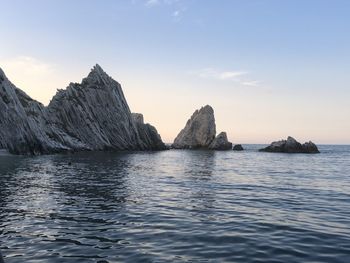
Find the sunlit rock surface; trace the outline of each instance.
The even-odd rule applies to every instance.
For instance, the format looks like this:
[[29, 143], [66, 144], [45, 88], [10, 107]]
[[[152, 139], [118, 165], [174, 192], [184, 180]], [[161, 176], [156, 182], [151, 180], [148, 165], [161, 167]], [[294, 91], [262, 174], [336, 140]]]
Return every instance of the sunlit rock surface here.
[[214, 139], [216, 134], [216, 126], [215, 122], [214, 111], [212, 107], [207, 105], [200, 109], [195, 111], [191, 117], [187, 122], [186, 125], [180, 132], [175, 139], [172, 147], [178, 149], [189, 149], [204, 148], [208, 148], [210, 144]]
[[228, 142], [227, 136], [225, 132], [220, 133], [216, 138], [216, 126], [215, 122], [214, 111], [212, 107], [207, 105], [200, 109], [195, 111], [191, 117], [187, 122], [185, 127], [183, 128], [175, 139], [173, 145], [172, 143], [172, 148], [179, 149], [202, 149], [221, 150], [225, 150], [232, 149], [232, 143]]

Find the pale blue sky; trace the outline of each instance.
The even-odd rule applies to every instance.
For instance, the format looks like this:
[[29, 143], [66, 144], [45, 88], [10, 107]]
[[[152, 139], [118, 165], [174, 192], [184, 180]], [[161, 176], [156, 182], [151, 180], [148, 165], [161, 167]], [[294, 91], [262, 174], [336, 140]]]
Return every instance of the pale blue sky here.
[[146, 119], [157, 127], [165, 141], [171, 142], [195, 109], [206, 104], [212, 104], [216, 114], [218, 132], [225, 130], [233, 142], [258, 142], [265, 143], [292, 135], [301, 141], [312, 139], [318, 143], [350, 143], [350, 1], [343, 0], [236, 0], [149, 0], [100, 1], [94, 0], [21, 0], [0, 0], [0, 65], [11, 80], [35, 99], [47, 104], [57, 88], [65, 88], [70, 81], [80, 81], [95, 63], [99, 63], [108, 73], [122, 84], [131, 109], [143, 113]]

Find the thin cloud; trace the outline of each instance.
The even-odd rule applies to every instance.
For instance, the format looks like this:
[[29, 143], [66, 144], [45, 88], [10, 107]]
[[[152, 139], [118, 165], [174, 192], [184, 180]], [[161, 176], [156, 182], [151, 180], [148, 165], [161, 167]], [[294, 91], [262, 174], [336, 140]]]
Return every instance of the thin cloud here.
[[177, 10], [173, 12], [172, 16], [176, 18], [180, 16], [180, 12], [181, 11]]
[[245, 81], [241, 83], [242, 85], [246, 86], [250, 86], [255, 87], [260, 86], [258, 85], [262, 82], [260, 81], [254, 80], [252, 81]]
[[196, 71], [192, 72], [193, 74], [198, 76], [202, 78], [208, 78], [220, 80], [231, 80], [236, 79], [241, 76], [248, 74], [248, 72], [244, 71], [221, 71], [211, 68], [206, 68]]
[[52, 64], [47, 63], [33, 57], [27, 56], [18, 56], [12, 58], [4, 59], [0, 61], [1, 65], [7, 70], [15, 72], [21, 72], [22, 75], [31, 76], [35, 76], [52, 74], [55, 70], [55, 66]]
[[149, 7], [151, 7], [159, 4], [160, 2], [160, 0], [148, 0], [145, 5]]
[[151, 7], [153, 6], [165, 4], [166, 5], [171, 5], [176, 3], [180, 1], [178, 0], [147, 0], [145, 4], [147, 6]]
[[244, 86], [248, 86], [255, 87], [259, 86], [260, 82], [261, 81], [255, 80], [251, 80], [248, 78], [249, 74], [249, 72], [245, 71], [233, 71], [235, 70], [223, 71], [217, 70], [213, 68], [205, 68], [200, 70], [189, 72], [193, 75], [203, 78], [211, 79], [221, 81], [232, 81]]
[[187, 9], [186, 4], [184, 1], [178, 0], [148, 0], [145, 2], [145, 6], [149, 8], [161, 7], [162, 6], [167, 6], [168, 9], [170, 9], [170, 14], [173, 19], [175, 22], [179, 22], [181, 19], [183, 15], [183, 14]]
[[242, 71], [224, 71], [226, 72], [222, 72], [218, 74], [218, 77], [223, 80], [229, 79], [228, 80], [236, 79], [241, 76], [248, 74], [248, 72]]
[[47, 104], [55, 93], [56, 89], [61, 89], [66, 87], [68, 83], [62, 76], [62, 72], [58, 69], [56, 65], [31, 56], [17, 56], [13, 57], [0, 59], [0, 66], [4, 71], [9, 80], [15, 84], [19, 88], [25, 91], [30, 96], [46, 104]]
[[182, 17], [184, 12], [187, 10], [185, 9], [178, 9], [174, 11], [173, 10], [172, 16], [175, 22], [179, 22], [180, 21]]

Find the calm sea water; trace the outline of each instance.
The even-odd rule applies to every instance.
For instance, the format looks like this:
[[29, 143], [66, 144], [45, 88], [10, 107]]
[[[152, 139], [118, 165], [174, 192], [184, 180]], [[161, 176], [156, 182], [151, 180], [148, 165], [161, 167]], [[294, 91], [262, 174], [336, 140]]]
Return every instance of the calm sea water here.
[[146, 153], [82, 153], [71, 155], [58, 155], [34, 157], [0, 156], [0, 248], [6, 263], [17, 262], [325, 262], [350, 262], [350, 146], [319, 146], [322, 153], [317, 155], [258, 153], [258, 145], [247, 145], [248, 150], [244, 152], [220, 152], [175, 150]]

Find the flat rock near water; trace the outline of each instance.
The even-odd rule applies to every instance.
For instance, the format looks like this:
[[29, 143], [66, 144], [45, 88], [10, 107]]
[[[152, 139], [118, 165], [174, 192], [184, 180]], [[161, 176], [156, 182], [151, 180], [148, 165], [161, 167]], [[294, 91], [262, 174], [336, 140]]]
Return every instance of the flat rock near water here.
[[259, 151], [266, 152], [270, 152], [289, 153], [319, 153], [319, 151], [316, 145], [312, 142], [306, 142], [302, 144], [297, 141], [292, 137], [288, 136], [287, 140], [282, 140], [274, 142], [273, 142], [268, 146], [265, 148], [259, 150]]
[[143, 124], [143, 119], [133, 117], [125, 98], [120, 84], [105, 73], [100, 66], [96, 65], [81, 83], [72, 83], [64, 90], [58, 90], [47, 107], [32, 99], [21, 90], [14, 86], [7, 78], [0, 68], [0, 148], [6, 149], [10, 152], [16, 154], [45, 154], [68, 151], [101, 150], [161, 150], [166, 148], [155, 128], [148, 124]]
[[216, 138], [216, 127], [214, 113], [214, 109], [209, 105], [207, 105], [195, 111], [184, 127], [177, 136], [172, 144], [172, 148], [179, 149], [204, 149], [221, 150], [225, 150], [232, 149], [232, 143], [228, 142], [226, 133], [224, 132], [220, 133]]

